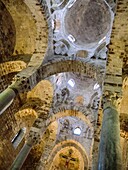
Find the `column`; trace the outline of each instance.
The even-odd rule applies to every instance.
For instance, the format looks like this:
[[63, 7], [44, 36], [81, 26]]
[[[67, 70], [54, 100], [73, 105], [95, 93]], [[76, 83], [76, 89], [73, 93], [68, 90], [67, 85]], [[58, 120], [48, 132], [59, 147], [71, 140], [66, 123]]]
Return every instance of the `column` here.
[[31, 146], [26, 143], [23, 147], [18, 155], [12, 165], [10, 169], [11, 170], [20, 170], [29, 153], [32, 147], [33, 146]]
[[100, 143], [99, 152], [98, 169], [99, 170], [121, 170], [121, 155], [120, 138], [120, 130], [119, 115], [115, 107], [110, 103], [108, 103], [104, 105], [103, 118], [101, 134]]
[[8, 88], [1, 93], [0, 94], [0, 115], [10, 106], [13, 101], [14, 97], [15, 99], [16, 94], [12, 89]]

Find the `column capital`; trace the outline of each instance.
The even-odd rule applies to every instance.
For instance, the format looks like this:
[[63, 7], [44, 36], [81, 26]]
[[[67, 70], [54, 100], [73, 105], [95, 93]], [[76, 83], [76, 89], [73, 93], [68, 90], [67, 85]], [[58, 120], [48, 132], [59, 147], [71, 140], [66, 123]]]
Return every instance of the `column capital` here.
[[112, 109], [117, 109], [117, 102], [118, 98], [120, 98], [119, 94], [110, 92], [111, 91], [105, 91], [103, 95], [102, 102], [103, 100], [103, 108], [104, 110], [109, 107], [114, 108]]

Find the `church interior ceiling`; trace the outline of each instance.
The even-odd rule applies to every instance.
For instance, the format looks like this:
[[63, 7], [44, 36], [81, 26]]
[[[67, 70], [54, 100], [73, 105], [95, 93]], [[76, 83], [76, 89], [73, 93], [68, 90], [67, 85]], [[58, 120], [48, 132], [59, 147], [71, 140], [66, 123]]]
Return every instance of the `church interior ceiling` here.
[[[120, 131], [119, 129], [120, 139], [122, 163], [122, 170], [127, 170], [128, 166], [128, 68], [128, 0], [124, 0], [117, 2], [113, 0], [29, 0], [0, 0], [0, 97], [0, 167], [4, 170], [17, 168], [23, 170], [29, 169], [34, 170], [82, 170], [97, 169], [99, 145], [101, 140], [101, 133], [103, 117], [103, 106], [106, 101], [113, 102], [119, 114]], [[27, 146], [30, 148], [22, 161], [20, 162], [21, 151]]]

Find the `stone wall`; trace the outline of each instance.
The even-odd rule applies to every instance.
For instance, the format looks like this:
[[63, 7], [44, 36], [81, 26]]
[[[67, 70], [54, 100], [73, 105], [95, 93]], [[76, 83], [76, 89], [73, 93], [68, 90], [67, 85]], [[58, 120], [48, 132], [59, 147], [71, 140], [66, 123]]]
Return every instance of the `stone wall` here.
[[[19, 0], [20, 1], [12, 0], [2, 0], [0, 3], [0, 15], [2, 23], [1, 28], [0, 35], [2, 42], [0, 46], [0, 63], [0, 92], [1, 92], [10, 85], [15, 75], [22, 70], [29, 64], [34, 66], [40, 64], [43, 60], [46, 51], [47, 45], [47, 34], [48, 36], [47, 28], [47, 24], [41, 9], [41, 6], [37, 4], [36, 0], [32, 2]], [[1, 144], [0, 148], [1, 152], [0, 157], [0, 166], [3, 170], [7, 170], [9, 168], [21, 149], [25, 141], [24, 138], [15, 150], [11, 141], [21, 128], [25, 126], [24, 118], [22, 124], [15, 116], [15, 115], [21, 107], [24, 102], [26, 101], [26, 95], [19, 94], [14, 100], [12, 104], [4, 113], [1, 117], [0, 122], [0, 135], [1, 133], [0, 142]], [[28, 111], [26, 116], [30, 122], [30, 127], [32, 124], [35, 119]], [[26, 126], [27, 126], [27, 134], [29, 130], [29, 122]], [[25, 96], [24, 98], [20, 96]], [[24, 101], [21, 99], [25, 99]]]

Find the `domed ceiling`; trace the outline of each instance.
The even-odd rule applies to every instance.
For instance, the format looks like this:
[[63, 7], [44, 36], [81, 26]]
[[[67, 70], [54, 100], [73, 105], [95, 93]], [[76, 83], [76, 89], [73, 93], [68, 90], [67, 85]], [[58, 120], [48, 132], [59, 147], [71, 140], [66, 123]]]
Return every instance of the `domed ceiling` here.
[[65, 21], [65, 28], [68, 35], [71, 34], [76, 40], [76, 44], [82, 46], [86, 46], [86, 44], [94, 43], [94, 42], [98, 43], [101, 39], [105, 37], [108, 32], [109, 32], [111, 23], [111, 14], [109, 8], [109, 7], [104, 1], [97, 3], [96, 1], [92, 0], [80, 0], [78, 1], [74, 2], [74, 3], [71, 7], [69, 6], [67, 7], [67, 11], [66, 13], [64, 23]]
[[[88, 77], [86, 73], [83, 72], [84, 75], [80, 75], [76, 73], [59, 73], [46, 79], [50, 80], [53, 86], [53, 90], [50, 83], [45, 81], [44, 84], [38, 84], [32, 91], [27, 94], [28, 100], [28, 104], [31, 100], [35, 104], [34, 108], [36, 111], [37, 107], [35, 102], [37, 97], [44, 102], [40, 103], [44, 105], [38, 108], [38, 114], [46, 114], [50, 108], [51, 116], [55, 117], [56, 123], [57, 125], [51, 128], [54, 134], [50, 139], [48, 144], [48, 140], [46, 141], [47, 149], [45, 146], [45, 151], [49, 151], [48, 156], [53, 152], [55, 153], [51, 156], [54, 164], [50, 164], [51, 170], [58, 169], [64, 169], [75, 170], [84, 169], [85, 160], [82, 154], [83, 152], [80, 153], [76, 146], [72, 144], [62, 147], [62, 142], [67, 142], [67, 140], [73, 140], [80, 143], [86, 151], [85, 151], [88, 155], [90, 163], [92, 159], [91, 155], [94, 136], [94, 129], [96, 122], [98, 118], [98, 114], [99, 102], [102, 95], [102, 85], [105, 77], [103, 77], [105, 69], [101, 73], [99, 68], [94, 66], [95, 68], [94, 77]], [[68, 59], [73, 56], [74, 57], [83, 58], [84, 63], [86, 58], [90, 60], [86, 62], [90, 62], [92, 58], [101, 55], [101, 57], [104, 61], [104, 67], [106, 63], [106, 45], [109, 44], [112, 24], [113, 20], [113, 13], [110, 7], [105, 0], [47, 0], [48, 8], [51, 13], [52, 29], [53, 37], [52, 42], [54, 54], [51, 55], [56, 58], [58, 56], [62, 58], [64, 57]], [[78, 109], [81, 113], [86, 118], [90, 124], [86, 124], [80, 117], [76, 118]], [[66, 117], [62, 117], [64, 113], [60, 113], [61, 117], [57, 119], [57, 115], [59, 117], [58, 111], [67, 109]], [[56, 150], [59, 152], [54, 152], [54, 144], [60, 144], [60, 149]], [[46, 117], [40, 116], [38, 120], [42, 121]], [[74, 112], [74, 118], [69, 110], [72, 109]], [[95, 60], [95, 66], [100, 60]], [[89, 75], [92, 69], [88, 68]], [[14, 42], [15, 44], [15, 39], [13, 39], [12, 46]], [[35, 98], [34, 102], [30, 99]], [[9, 22], [11, 21], [11, 18], [8, 18]], [[11, 27], [13, 27], [13, 21]], [[49, 101], [48, 105], [46, 101]], [[4, 30], [6, 33], [6, 29], [3, 29]], [[4, 22], [4, 19], [1, 21]], [[53, 101], [51, 101], [53, 97]], [[53, 146], [52, 148], [51, 143]], [[15, 29], [14, 32], [15, 35]], [[47, 119], [47, 113], [46, 116]]]
[[111, 29], [114, 16], [112, 11], [110, 7], [106, 1], [104, 0], [96, 0], [98, 1], [90, 0], [71, 0], [67, 1], [54, 1], [50, 1], [49, 6], [52, 16], [52, 23], [54, 51], [56, 55], [63, 54], [61, 55], [75, 56], [87, 58], [87, 57], [91, 57], [96, 53], [97, 49], [98, 48], [102, 45], [103, 46], [109, 43], [110, 39]]

